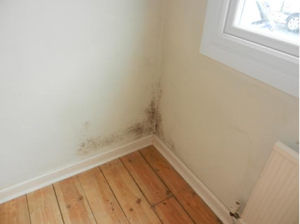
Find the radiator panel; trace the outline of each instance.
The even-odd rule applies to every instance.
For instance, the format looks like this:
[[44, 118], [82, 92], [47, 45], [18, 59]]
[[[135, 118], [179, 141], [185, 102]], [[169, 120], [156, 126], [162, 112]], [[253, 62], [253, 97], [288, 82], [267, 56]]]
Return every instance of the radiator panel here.
[[299, 224], [299, 154], [286, 146], [283, 143], [279, 142], [274, 146], [274, 149], [260, 178], [250, 198], [242, 215], [243, 221], [247, 224]]

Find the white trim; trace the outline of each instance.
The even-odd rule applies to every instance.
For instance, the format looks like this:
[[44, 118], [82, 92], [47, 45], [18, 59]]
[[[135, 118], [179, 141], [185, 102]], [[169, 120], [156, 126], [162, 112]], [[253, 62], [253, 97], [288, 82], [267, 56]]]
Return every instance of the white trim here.
[[90, 158], [85, 159], [81, 161], [49, 173], [40, 176], [16, 185], [0, 190], [0, 204], [44, 187], [88, 170], [138, 150], [153, 144], [159, 151], [170, 163], [212, 210], [222, 221], [225, 224], [245, 224], [242, 219], [238, 220], [233, 219], [228, 215], [229, 211], [216, 197], [189, 169], [160, 139], [155, 135], [152, 135], [145, 137], [129, 143], [125, 145], [111, 150], [107, 152], [101, 153]]
[[154, 140], [153, 144], [158, 150], [170, 163], [176, 170], [187, 182], [193, 189], [204, 201], [212, 210], [219, 218], [224, 224], [230, 224], [234, 223], [238, 224], [246, 224], [241, 220], [234, 220], [229, 214], [229, 209], [226, 208], [214, 194], [210, 191], [192, 171], [173, 153], [157, 136], [154, 136]]
[[[242, 17], [242, 13], [244, 6], [246, 0], [230, 0], [230, 4], [228, 12], [226, 24], [224, 28], [224, 32], [234, 36], [242, 38], [251, 42], [254, 42], [273, 49], [292, 55], [299, 58], [299, 46], [294, 42], [283, 40], [273, 35], [269, 32], [260, 30], [256, 30], [252, 27], [244, 27], [238, 24], [236, 20]], [[270, 23], [274, 23], [272, 20]]]
[[24, 182], [1, 190], [0, 193], [0, 204], [10, 200], [34, 191], [41, 188], [62, 180], [78, 174], [95, 167], [101, 165], [130, 153], [138, 150], [145, 147], [152, 145], [153, 141], [153, 135], [148, 136], [129, 143], [120, 147], [111, 150], [107, 152], [101, 153], [73, 164], [49, 173], [40, 176]]
[[230, 0], [210, 0], [207, 7], [205, 23], [203, 33], [200, 52], [205, 55], [216, 60], [241, 72], [276, 88], [296, 97], [299, 97], [299, 60], [298, 58], [260, 45], [225, 33], [224, 30]]
[[283, 143], [279, 141], [274, 146], [274, 150], [279, 153], [283, 155], [284, 157], [288, 159], [292, 162], [297, 165], [299, 165], [299, 153], [298, 153]]

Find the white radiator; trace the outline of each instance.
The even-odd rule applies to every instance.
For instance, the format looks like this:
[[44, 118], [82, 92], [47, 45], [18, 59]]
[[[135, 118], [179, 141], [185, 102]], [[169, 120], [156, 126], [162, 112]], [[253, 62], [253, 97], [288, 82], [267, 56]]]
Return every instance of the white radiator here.
[[260, 178], [250, 198], [242, 215], [243, 221], [247, 224], [299, 224], [299, 154], [280, 142], [275, 144], [274, 149]]

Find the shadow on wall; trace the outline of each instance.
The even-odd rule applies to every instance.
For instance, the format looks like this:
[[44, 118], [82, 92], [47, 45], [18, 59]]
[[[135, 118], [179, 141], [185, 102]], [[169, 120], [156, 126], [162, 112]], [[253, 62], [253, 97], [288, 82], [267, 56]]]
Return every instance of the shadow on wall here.
[[[135, 140], [140, 138], [154, 133], [156, 125], [156, 116], [157, 112], [155, 100], [155, 96], [151, 102], [144, 110], [144, 120], [119, 131], [115, 132], [108, 136], [91, 137], [85, 140], [77, 151], [77, 155], [88, 155], [93, 154], [100, 149], [122, 141], [124, 139], [129, 138]], [[89, 125], [87, 122], [84, 127], [87, 129]]]

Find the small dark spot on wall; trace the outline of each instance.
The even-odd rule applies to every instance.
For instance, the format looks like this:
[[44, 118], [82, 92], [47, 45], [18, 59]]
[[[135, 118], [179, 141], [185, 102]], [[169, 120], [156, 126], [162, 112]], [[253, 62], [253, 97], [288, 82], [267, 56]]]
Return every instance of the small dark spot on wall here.
[[141, 203], [142, 199], [138, 198], [140, 199], [137, 199], [136, 203], [139, 204]]
[[130, 208], [131, 213], [133, 210], [133, 208]]
[[79, 201], [83, 200], [83, 197], [81, 196], [79, 197], [78, 198]]
[[170, 195], [171, 193], [171, 191], [167, 189], [166, 191], [166, 195]]
[[72, 205], [68, 205], [65, 207], [69, 209], [71, 206]]
[[113, 211], [116, 209], [112, 208], [112, 212]]

